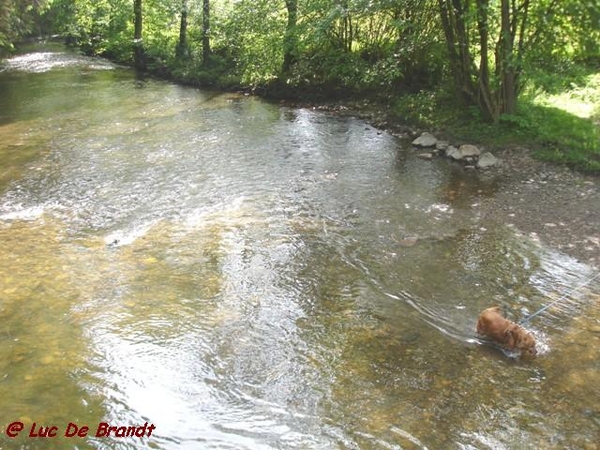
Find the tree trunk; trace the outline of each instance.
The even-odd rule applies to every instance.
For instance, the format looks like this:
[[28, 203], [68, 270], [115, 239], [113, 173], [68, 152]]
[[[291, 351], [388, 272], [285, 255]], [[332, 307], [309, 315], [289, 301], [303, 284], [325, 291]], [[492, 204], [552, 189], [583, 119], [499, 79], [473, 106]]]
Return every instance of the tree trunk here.
[[342, 24], [342, 43], [344, 51], [348, 53], [352, 52], [353, 34], [353, 28], [352, 19], [350, 13], [349, 4], [348, 0], [342, 0], [341, 4], [343, 17]]
[[515, 114], [517, 110], [517, 103], [520, 85], [519, 80], [522, 67], [522, 62], [525, 45], [525, 38], [529, 12], [530, 0], [524, 0], [521, 4], [513, 0], [509, 5], [509, 0], [501, 0], [501, 33], [497, 46], [496, 65], [499, 69], [498, 74], [500, 81], [499, 100], [499, 114]]
[[209, 0], [203, 0], [203, 6], [202, 29], [202, 43], [203, 53], [202, 51], [203, 59], [202, 66], [207, 67], [210, 63], [211, 52], [210, 43], [210, 4]]
[[459, 0], [438, 0], [442, 25], [445, 34], [449, 58], [450, 67], [454, 81], [457, 98], [463, 108], [476, 104], [476, 90], [473, 81], [474, 66], [472, 57], [469, 50], [469, 42], [468, 35], [465, 24], [465, 16], [463, 8]]
[[497, 47], [496, 58], [497, 75], [499, 79], [500, 83], [498, 95], [498, 119], [500, 114], [512, 114], [516, 113], [516, 74], [513, 48], [514, 44], [514, 30], [511, 26], [511, 13], [509, 0], [501, 0], [501, 27], [499, 39]]
[[297, 36], [296, 31], [298, 8], [297, 0], [285, 0], [288, 16], [283, 45], [283, 58], [282, 73], [288, 73], [296, 61], [297, 57]]
[[137, 68], [144, 68], [144, 53], [142, 37], [143, 18], [142, 9], [142, 0], [134, 0], [134, 63]]
[[489, 22], [488, 18], [489, 0], [477, 0], [477, 25], [480, 41], [480, 58], [479, 73], [477, 91], [477, 103], [482, 114], [487, 121], [495, 121], [497, 116], [496, 107], [491, 90], [490, 85], [489, 54], [488, 55], [489, 35]]
[[[450, 67], [455, 83], [457, 95], [462, 107], [477, 105], [484, 119], [490, 122], [498, 122], [502, 114], [515, 114], [517, 110], [517, 103], [519, 91], [519, 78], [527, 33], [529, 0], [476, 0], [474, 4], [468, 0], [438, 0], [441, 21], [447, 44]], [[490, 37], [496, 27], [490, 25], [489, 15], [495, 10], [499, 13], [500, 23], [497, 39], [493, 40]], [[495, 42], [495, 77], [490, 74], [490, 51]], [[469, 42], [469, 36], [478, 35], [479, 39], [478, 49], [473, 49]], [[480, 58], [478, 68], [475, 64], [473, 55], [478, 53]], [[473, 24], [473, 19], [476, 15], [476, 30]]]
[[188, 23], [187, 21], [188, 13], [187, 0], [182, 0], [181, 11], [181, 17], [180, 28], [179, 41], [176, 50], [176, 57], [181, 58], [186, 57], [188, 53], [187, 40], [187, 27]]

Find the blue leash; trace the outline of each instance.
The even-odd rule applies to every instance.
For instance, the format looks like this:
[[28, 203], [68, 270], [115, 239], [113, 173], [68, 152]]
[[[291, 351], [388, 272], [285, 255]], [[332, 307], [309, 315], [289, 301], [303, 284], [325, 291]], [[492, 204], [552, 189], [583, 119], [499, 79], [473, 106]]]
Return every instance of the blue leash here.
[[551, 307], [557, 303], [563, 300], [568, 296], [577, 290], [585, 286], [595, 280], [595, 279], [600, 277], [600, 272], [592, 278], [587, 280], [583, 283], [577, 286], [561, 296], [558, 299], [543, 307], [537, 311], [519, 322], [520, 325], [526, 324], [532, 319]]

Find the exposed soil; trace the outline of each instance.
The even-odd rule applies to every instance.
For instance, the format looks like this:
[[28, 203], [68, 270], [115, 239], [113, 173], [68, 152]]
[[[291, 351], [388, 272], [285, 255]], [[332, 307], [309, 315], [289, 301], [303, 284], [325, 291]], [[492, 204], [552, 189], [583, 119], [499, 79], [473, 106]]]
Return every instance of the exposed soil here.
[[542, 242], [596, 268], [600, 267], [600, 177], [582, 174], [567, 168], [543, 162], [533, 158], [529, 149], [516, 148], [493, 152], [502, 159], [502, 165], [495, 169], [503, 179], [503, 188], [497, 192], [495, 196], [486, 200], [482, 206], [485, 214], [500, 221], [513, 224], [526, 233], [535, 233]]

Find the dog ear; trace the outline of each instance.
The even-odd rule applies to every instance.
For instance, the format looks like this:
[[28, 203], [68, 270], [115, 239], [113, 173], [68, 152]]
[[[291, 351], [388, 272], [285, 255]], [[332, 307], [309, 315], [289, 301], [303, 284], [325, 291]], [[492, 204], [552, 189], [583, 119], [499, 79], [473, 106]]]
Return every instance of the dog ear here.
[[512, 328], [507, 328], [504, 334], [504, 344], [506, 347], [513, 348], [515, 345], [515, 337], [514, 332]]
[[477, 323], [476, 330], [479, 335], [484, 335], [485, 333], [485, 327], [482, 320], [480, 318]]
[[518, 348], [523, 348], [527, 346], [526, 344], [526, 340], [525, 336], [521, 333], [516, 333], [515, 336], [515, 346]]

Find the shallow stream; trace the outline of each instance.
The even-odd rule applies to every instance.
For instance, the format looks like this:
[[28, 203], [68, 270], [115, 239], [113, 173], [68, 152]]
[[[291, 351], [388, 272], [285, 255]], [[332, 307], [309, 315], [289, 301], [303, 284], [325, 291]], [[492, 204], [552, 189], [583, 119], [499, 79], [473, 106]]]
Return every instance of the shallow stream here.
[[[157, 449], [429, 449], [600, 448], [600, 281], [579, 287], [597, 273], [509, 224], [491, 222], [480, 214], [478, 204], [504, 187], [493, 173], [467, 173], [445, 161], [421, 161], [404, 142], [357, 119], [270, 104], [253, 97], [198, 90], [137, 76], [132, 70], [49, 47], [15, 56], [0, 67], [0, 448]], [[533, 361], [517, 361], [478, 340], [474, 328], [480, 310], [497, 303], [516, 321], [563, 296], [562, 300], [528, 325], [539, 341], [540, 355]], [[96, 436], [100, 422], [117, 427], [155, 425], [152, 435], [141, 437]], [[64, 437], [70, 423], [90, 430], [82, 436]], [[56, 426], [56, 437], [38, 437], [40, 426]], [[11, 439], [8, 428], [21, 423], [24, 430]]]

